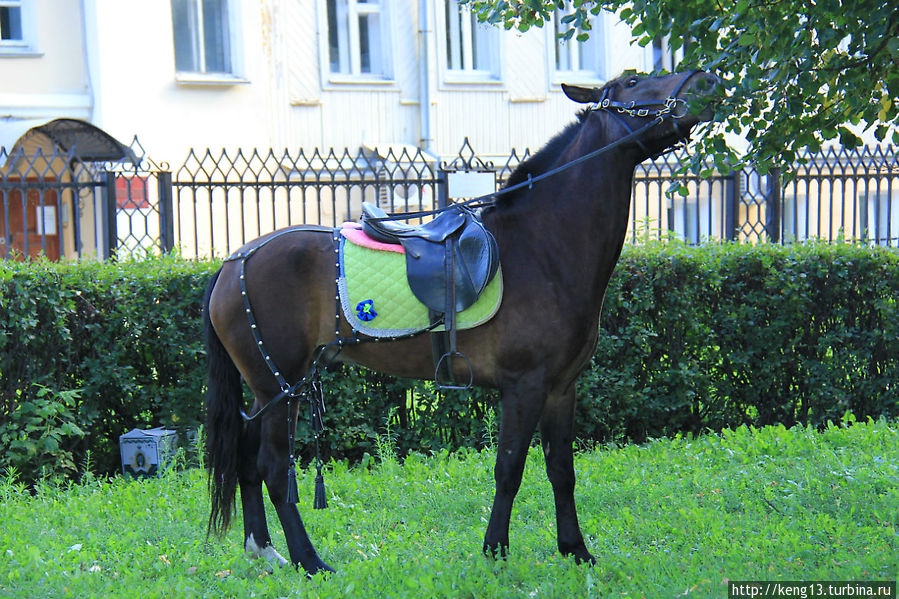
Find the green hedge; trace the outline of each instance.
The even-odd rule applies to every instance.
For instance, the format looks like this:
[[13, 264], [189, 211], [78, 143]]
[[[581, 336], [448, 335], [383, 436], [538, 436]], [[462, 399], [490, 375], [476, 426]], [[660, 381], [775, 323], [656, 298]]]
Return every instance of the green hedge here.
[[0, 264], [0, 468], [14, 464], [27, 480], [39, 474], [41, 469], [68, 474], [81, 469], [90, 449], [91, 468], [101, 473], [119, 469], [118, 436], [133, 428], [197, 426], [201, 418], [204, 354], [200, 333], [200, 295], [207, 279], [218, 265], [165, 258], [115, 263], [54, 264], [46, 262]]
[[[606, 297], [597, 352], [579, 384], [578, 435], [586, 441], [617, 442], [747, 424], [822, 424], [851, 412], [858, 418], [899, 415], [899, 256], [895, 251], [848, 245], [745, 246], [726, 244], [697, 248], [656, 245], [625, 250]], [[15, 465], [27, 480], [46, 471], [70, 475], [83, 468], [88, 449], [94, 473], [118, 470], [118, 436], [129, 429], [163, 425], [190, 431], [202, 421], [203, 347], [199, 322], [201, 291], [218, 264], [164, 257], [126, 263], [0, 264], [0, 469]], [[483, 444], [494, 428], [490, 417], [497, 398], [493, 392], [438, 394], [430, 383], [402, 380], [340, 366], [324, 375], [328, 407], [323, 447], [327, 456], [360, 459], [376, 453], [378, 438], [388, 431], [400, 452]], [[300, 439], [309, 439], [304, 420]]]
[[894, 250], [813, 243], [787, 246], [715, 245], [701, 248], [651, 247], [625, 253], [606, 295], [600, 341], [590, 369], [581, 377], [578, 433], [594, 440], [634, 440], [748, 424], [820, 424], [839, 419], [848, 411], [859, 417], [899, 416], [899, 255]]

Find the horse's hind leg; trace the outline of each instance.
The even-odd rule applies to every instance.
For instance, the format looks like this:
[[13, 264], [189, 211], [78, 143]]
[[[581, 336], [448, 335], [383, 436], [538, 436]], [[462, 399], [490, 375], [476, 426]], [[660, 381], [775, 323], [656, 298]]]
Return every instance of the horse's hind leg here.
[[574, 497], [575, 475], [573, 461], [573, 440], [575, 393], [573, 385], [569, 390], [560, 395], [550, 395], [540, 423], [541, 438], [546, 464], [547, 473], [553, 488], [556, 512], [557, 526], [558, 548], [563, 555], [573, 555], [578, 563], [586, 562], [594, 564], [596, 560], [587, 549], [579, 526]]
[[301, 566], [310, 575], [323, 571], [335, 571], [319, 557], [306, 531], [296, 505], [286, 503], [287, 497], [288, 471], [291, 466], [287, 447], [286, 412], [282, 408], [263, 421], [259, 458], [259, 464], [264, 473], [264, 480], [271, 500], [274, 505], [285, 534], [291, 562], [296, 566]]
[[276, 551], [272, 545], [266, 518], [262, 492], [262, 480], [257, 464], [259, 449], [260, 422], [252, 422], [247, 425], [240, 439], [240, 461], [238, 467], [238, 476], [243, 513], [244, 527], [244, 549], [250, 556], [263, 558], [272, 566], [287, 566], [287, 560]]

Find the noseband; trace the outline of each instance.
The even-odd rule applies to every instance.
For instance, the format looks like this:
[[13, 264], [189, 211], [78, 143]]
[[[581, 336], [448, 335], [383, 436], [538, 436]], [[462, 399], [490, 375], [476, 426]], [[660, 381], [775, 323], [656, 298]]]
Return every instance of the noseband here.
[[[665, 119], [670, 118], [676, 134], [680, 137], [684, 137], [677, 124], [677, 120], [687, 115], [686, 100], [677, 96], [686, 84], [700, 70], [690, 70], [685, 76], [669, 97], [660, 101], [622, 102], [611, 99], [609, 88], [603, 90], [602, 98], [588, 109], [592, 111], [598, 110], [606, 112], [617, 119], [620, 124], [627, 130], [629, 134], [634, 134], [633, 130], [621, 115], [626, 115], [632, 118], [646, 118], [651, 117], [656, 119], [656, 123], [661, 124]], [[635, 136], [635, 140], [640, 147], [648, 156], [655, 158], [658, 154], [651, 153], [639, 138]]]

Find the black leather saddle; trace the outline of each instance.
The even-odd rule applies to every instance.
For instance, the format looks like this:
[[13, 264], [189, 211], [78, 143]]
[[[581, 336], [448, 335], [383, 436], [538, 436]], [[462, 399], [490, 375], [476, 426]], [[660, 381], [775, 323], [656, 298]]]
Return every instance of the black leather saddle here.
[[[467, 208], [454, 206], [440, 214], [431, 221], [419, 226], [412, 226], [389, 220], [374, 220], [390, 218], [383, 210], [369, 203], [363, 203], [362, 228], [369, 237], [382, 242], [401, 244], [405, 250], [408, 281], [413, 294], [430, 309], [440, 313], [447, 312], [450, 305], [459, 313], [473, 304], [496, 274], [499, 265], [496, 241], [480, 220]], [[452, 292], [452, 304], [447, 304], [448, 292]]]
[[440, 385], [441, 365], [445, 362], [443, 375], [452, 381], [452, 356], [461, 354], [456, 350], [455, 337], [456, 313], [464, 310], [473, 304], [496, 275], [499, 265], [499, 252], [495, 239], [471, 209], [461, 205], [454, 205], [439, 213], [433, 220], [418, 226], [399, 223], [378, 207], [367, 202], [363, 203], [362, 228], [368, 236], [378, 241], [401, 244], [405, 250], [407, 278], [410, 288], [416, 298], [429, 308], [433, 325], [443, 321], [446, 334], [435, 341], [436, 376]]

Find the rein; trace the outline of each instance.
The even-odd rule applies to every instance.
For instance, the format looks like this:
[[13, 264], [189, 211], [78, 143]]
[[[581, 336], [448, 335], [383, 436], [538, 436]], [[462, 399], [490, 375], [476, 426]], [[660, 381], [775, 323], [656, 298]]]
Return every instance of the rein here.
[[[450, 206], [432, 210], [395, 213], [385, 217], [373, 218], [368, 219], [374, 222], [402, 220], [407, 220], [440, 214], [446, 211], [451, 207], [463, 206], [472, 209], [494, 206], [497, 198], [526, 187], [530, 188], [536, 183], [556, 175], [588, 160], [595, 158], [628, 142], [665, 120], [661, 118], [653, 121], [636, 130], [632, 130], [624, 137], [611, 143], [544, 173], [536, 176], [528, 176], [528, 179], [517, 184], [462, 202], [454, 203]], [[590, 110], [597, 110], [602, 108], [590, 108]]]
[[[677, 113], [677, 108], [686, 104], [684, 99], [677, 96], [689, 79], [699, 71], [693, 70], [688, 72], [671, 96], [662, 101], [628, 102], [615, 101], [608, 97], [608, 90], [604, 90], [602, 98], [587, 110], [592, 111], [598, 110], [607, 112], [618, 120], [628, 132], [624, 137], [546, 172], [533, 177], [529, 175], [528, 179], [517, 184], [462, 202], [454, 203], [450, 206], [427, 211], [401, 212], [384, 217], [368, 219], [374, 222], [402, 220], [407, 220], [436, 215], [446, 211], [451, 207], [463, 206], [472, 209], [494, 206], [497, 198], [526, 187], [530, 189], [533, 184], [556, 175], [582, 163], [597, 157], [633, 140], [649, 155], [653, 157], [638, 137], [650, 129], [663, 123], [670, 118], [678, 134], [682, 136], [675, 121], [686, 116], [687, 110]], [[631, 117], [639, 118], [654, 117], [652, 121], [635, 130], [630, 127], [619, 114], [625, 114]]]

